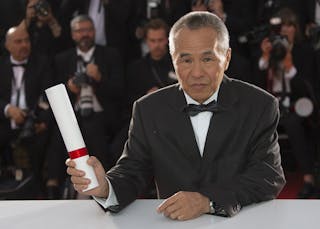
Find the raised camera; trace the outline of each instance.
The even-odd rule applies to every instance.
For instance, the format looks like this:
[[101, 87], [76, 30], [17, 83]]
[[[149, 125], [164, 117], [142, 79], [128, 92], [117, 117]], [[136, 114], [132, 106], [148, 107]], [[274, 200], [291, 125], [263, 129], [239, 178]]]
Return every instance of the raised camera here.
[[37, 16], [48, 16], [49, 12], [50, 6], [48, 2], [43, 0], [38, 1], [34, 6], [33, 6], [35, 10]]

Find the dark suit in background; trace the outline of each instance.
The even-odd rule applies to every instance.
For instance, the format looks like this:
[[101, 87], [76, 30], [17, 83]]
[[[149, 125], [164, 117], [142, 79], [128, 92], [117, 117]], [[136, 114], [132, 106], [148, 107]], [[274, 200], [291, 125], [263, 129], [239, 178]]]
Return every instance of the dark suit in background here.
[[[25, 93], [27, 107], [31, 110], [36, 109], [41, 96], [44, 96], [44, 90], [52, 85], [52, 71], [47, 58], [34, 54], [29, 57], [24, 73]], [[1, 154], [7, 149], [11, 147], [10, 145], [17, 137], [20, 131], [11, 129], [10, 119], [5, 116], [4, 111], [6, 105], [10, 104], [13, 73], [10, 58], [10, 56], [3, 56], [0, 61], [0, 136], [0, 150]], [[32, 167], [36, 177], [40, 178], [42, 174], [42, 168], [45, 155], [44, 153], [48, 136], [47, 130], [43, 133], [34, 135], [28, 142], [26, 145]], [[49, 110], [39, 110], [37, 121], [46, 123], [47, 127], [49, 127], [51, 120], [51, 116]]]
[[220, 87], [217, 101], [220, 109], [211, 119], [206, 141], [203, 157], [201, 157], [195, 139], [190, 119], [184, 110], [187, 104], [183, 93], [178, 85], [170, 86], [155, 93], [142, 98], [135, 103], [128, 141], [125, 146], [124, 152], [117, 165], [108, 172], [107, 176], [113, 187], [120, 205], [112, 207], [109, 210], [117, 211], [124, 207], [137, 198], [143, 191], [154, 173], [159, 198], [167, 198], [180, 190], [198, 192], [207, 196], [226, 211], [227, 215], [235, 215], [241, 207], [256, 202], [272, 199], [279, 193], [285, 182], [280, 160], [276, 129], [279, 118], [278, 103], [276, 99], [261, 90], [242, 82], [225, 77]]
[[147, 94], [150, 89], [154, 87], [161, 88], [167, 86], [176, 82], [174, 70], [169, 52], [159, 60], [153, 60], [149, 53], [147, 56], [135, 61], [128, 66], [128, 69], [126, 79], [127, 90], [129, 102], [129, 107], [131, 108], [134, 101], [146, 94]]

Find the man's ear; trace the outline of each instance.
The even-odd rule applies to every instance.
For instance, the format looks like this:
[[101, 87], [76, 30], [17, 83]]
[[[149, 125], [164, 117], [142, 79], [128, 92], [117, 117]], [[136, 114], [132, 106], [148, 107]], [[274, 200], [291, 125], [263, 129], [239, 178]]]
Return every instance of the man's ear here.
[[232, 52], [231, 48], [228, 48], [226, 55], [225, 63], [224, 70], [226, 71], [228, 69], [231, 58], [231, 50]]

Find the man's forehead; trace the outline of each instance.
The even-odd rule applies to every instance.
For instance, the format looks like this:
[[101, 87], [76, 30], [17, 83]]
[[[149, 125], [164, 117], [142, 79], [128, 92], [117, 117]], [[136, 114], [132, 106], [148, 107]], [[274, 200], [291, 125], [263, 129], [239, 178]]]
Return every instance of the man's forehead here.
[[77, 23], [76, 22], [75, 27], [92, 26], [93, 28], [93, 23], [90, 21], [81, 21]]
[[29, 35], [26, 30], [21, 30], [23, 29], [19, 30], [17, 29], [15, 30], [9, 31], [8, 36], [7, 35], [8, 40], [17, 40], [24, 39], [29, 37]]
[[[197, 54], [204, 55], [215, 55], [215, 51], [213, 50], [208, 50], [210, 49], [202, 51], [197, 52]], [[187, 52], [181, 52], [177, 54], [181, 57], [190, 56], [194, 54], [195, 53], [189, 52], [185, 51]]]

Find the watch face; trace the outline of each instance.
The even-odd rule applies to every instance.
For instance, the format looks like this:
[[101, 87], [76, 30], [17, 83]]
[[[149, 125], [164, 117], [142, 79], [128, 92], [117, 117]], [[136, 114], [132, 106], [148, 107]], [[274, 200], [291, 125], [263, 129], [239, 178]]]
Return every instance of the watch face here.
[[210, 214], [214, 214], [215, 212], [214, 204], [213, 201], [210, 201]]

